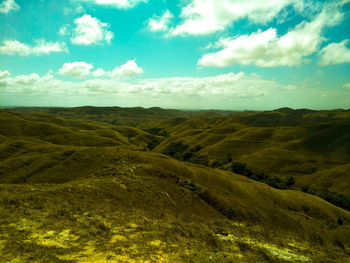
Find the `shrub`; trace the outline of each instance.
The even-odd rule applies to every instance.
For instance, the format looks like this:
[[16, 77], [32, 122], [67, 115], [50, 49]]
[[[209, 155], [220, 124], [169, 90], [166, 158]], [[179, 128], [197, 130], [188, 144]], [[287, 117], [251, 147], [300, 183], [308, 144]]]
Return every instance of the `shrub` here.
[[203, 165], [208, 166], [209, 162], [206, 156], [202, 155], [195, 155], [191, 157], [188, 161], [192, 163], [199, 164]]
[[325, 190], [323, 190], [319, 195], [321, 198], [333, 204], [349, 211], [350, 211], [350, 199], [349, 197], [335, 192], [331, 192], [327, 189]]
[[189, 146], [180, 142], [173, 142], [168, 146], [167, 146], [163, 153], [172, 157], [176, 159], [180, 159], [181, 161], [184, 152], [189, 148]]
[[310, 186], [308, 185], [303, 185], [301, 189], [302, 191], [303, 192], [308, 193], [310, 188]]
[[338, 218], [337, 220], [337, 224], [340, 225], [344, 224], [343, 223], [343, 219], [342, 218]]
[[217, 160], [215, 160], [210, 166], [214, 168], [217, 168], [223, 166], [223, 163]]
[[196, 152], [197, 152], [202, 149], [202, 146], [200, 145], [196, 145], [195, 147], [191, 149], [191, 151]]
[[169, 137], [169, 135], [167, 131], [162, 129], [163, 128], [152, 128], [150, 129], [146, 129], [145, 131], [151, 134], [160, 136], [165, 137]]
[[227, 154], [227, 163], [233, 162], [231, 161], [233, 160], [231, 154]]
[[289, 176], [285, 182], [285, 185], [288, 187], [290, 187], [295, 184], [295, 181], [293, 176]]
[[193, 156], [193, 152], [189, 151], [190, 152], [185, 152], [183, 155], [182, 159], [185, 161], [189, 159]]
[[246, 164], [239, 162], [233, 162], [231, 166], [231, 170], [236, 173], [247, 177], [267, 184], [275, 188], [280, 189], [286, 189], [290, 187], [290, 186], [294, 184], [294, 179], [291, 175], [286, 181], [284, 181], [279, 178], [275, 176], [271, 176], [262, 172], [254, 172], [247, 167]]
[[177, 183], [181, 186], [197, 194], [198, 193], [201, 191], [200, 185], [199, 187], [197, 184], [193, 183], [188, 179], [186, 178], [182, 178], [178, 177], [177, 179]]
[[209, 162], [206, 156], [197, 154], [194, 153], [198, 152], [202, 147], [199, 145], [197, 145], [193, 148], [189, 149], [189, 145], [187, 145], [181, 142], [173, 142], [167, 146], [163, 152], [163, 153], [172, 157], [173, 158], [180, 160], [203, 165], [207, 166]]
[[309, 213], [310, 209], [310, 207], [306, 205], [302, 205], [302, 209], [304, 212], [305, 213]]
[[148, 144], [147, 146], [150, 151], [151, 149], [151, 151], [158, 146], [161, 142], [161, 140], [158, 140], [156, 139], [154, 140], [149, 143]]
[[229, 206], [223, 201], [217, 198], [211, 194], [208, 190], [204, 190], [199, 193], [199, 197], [218, 212], [227, 218], [231, 220], [234, 219], [235, 212], [233, 208], [230, 206]]
[[231, 166], [231, 170], [235, 173], [249, 177], [251, 177], [252, 173], [252, 171], [248, 169], [246, 165], [243, 163], [237, 162], [233, 162]]

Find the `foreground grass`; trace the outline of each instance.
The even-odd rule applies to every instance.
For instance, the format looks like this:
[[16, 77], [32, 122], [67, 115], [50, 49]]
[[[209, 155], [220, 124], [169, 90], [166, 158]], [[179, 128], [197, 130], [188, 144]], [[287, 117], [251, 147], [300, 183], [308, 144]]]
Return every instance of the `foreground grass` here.
[[304, 239], [300, 234], [269, 227], [236, 217], [229, 220], [207, 204], [193, 192], [168, 179], [151, 176], [141, 176], [131, 172], [123, 175], [102, 177], [97, 176], [92, 178], [64, 184], [8, 185], [0, 185], [0, 262], [345, 262], [350, 244], [342, 243], [335, 245], [324, 241], [315, 233], [314, 240]]

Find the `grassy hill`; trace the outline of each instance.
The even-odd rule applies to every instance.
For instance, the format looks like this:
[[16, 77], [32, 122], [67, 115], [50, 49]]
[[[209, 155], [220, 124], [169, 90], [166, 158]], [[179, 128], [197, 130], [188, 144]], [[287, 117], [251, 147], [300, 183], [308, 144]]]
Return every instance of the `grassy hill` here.
[[[170, 120], [146, 123], [139, 126], [146, 129], [152, 126], [163, 130], [170, 135], [154, 151], [165, 153], [177, 144], [183, 144], [185, 149], [179, 149], [182, 153], [177, 153], [177, 158], [191, 162], [199, 162], [210, 166], [230, 169], [233, 162], [240, 162], [246, 164], [251, 170], [268, 174], [282, 179], [293, 176], [298, 186], [307, 185], [311, 182], [307, 178], [315, 178], [314, 174], [322, 173], [322, 177], [317, 180], [313, 180], [312, 187], [316, 190], [323, 190], [324, 186], [333, 181], [332, 174], [333, 169], [347, 165], [350, 161], [350, 111], [319, 112], [306, 110], [280, 109], [272, 112], [243, 113], [235, 113], [228, 116], [212, 116], [205, 118], [197, 116], [174, 123]], [[332, 190], [350, 196], [350, 180], [346, 179], [340, 184], [332, 184]], [[190, 150], [197, 146], [201, 150], [194, 152]]]
[[[311, 189], [326, 187], [331, 191], [347, 193], [348, 176], [346, 114], [332, 116], [328, 127], [308, 122], [297, 126], [265, 125], [254, 126], [243, 121], [245, 116], [251, 119], [258, 113], [244, 112], [230, 115], [214, 112], [200, 113], [192, 117], [161, 118], [138, 123], [137, 127], [121, 126], [44, 112], [0, 111], [0, 262], [347, 262], [350, 254], [350, 212], [333, 205], [314, 195], [300, 191], [278, 189], [231, 171], [232, 163], [239, 161], [255, 172], [262, 170], [280, 178], [294, 174], [296, 190], [307, 182]], [[339, 141], [321, 140], [328, 144], [313, 149], [313, 139], [333, 131], [328, 129], [336, 129]], [[323, 118], [323, 113], [307, 112], [299, 117]]]
[[35, 113], [46, 114], [65, 117], [89, 120], [117, 125], [135, 126], [141, 123], [156, 120], [160, 120], [183, 117], [187, 118], [195, 115], [197, 112], [184, 111], [168, 109], [164, 109], [157, 107], [149, 108], [135, 107], [131, 108], [111, 107], [100, 107], [82, 106], [84, 107], [64, 108], [59, 108], [51, 107], [47, 108], [43, 107], [27, 107], [11, 108], [11, 112], [26, 113]]

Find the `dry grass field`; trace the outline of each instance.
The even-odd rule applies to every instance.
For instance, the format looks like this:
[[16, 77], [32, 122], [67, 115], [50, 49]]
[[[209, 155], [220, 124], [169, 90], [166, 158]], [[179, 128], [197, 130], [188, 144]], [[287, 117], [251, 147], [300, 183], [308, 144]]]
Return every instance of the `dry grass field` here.
[[[304, 110], [296, 111], [285, 109], [267, 112], [186, 112], [157, 109], [86, 108], [73, 109], [27, 108], [0, 110], [0, 262], [328, 262], [350, 262], [350, 212], [323, 199], [344, 198], [345, 206], [350, 194], [349, 162], [350, 154], [350, 111], [319, 112]], [[293, 183], [286, 180], [293, 176]]]

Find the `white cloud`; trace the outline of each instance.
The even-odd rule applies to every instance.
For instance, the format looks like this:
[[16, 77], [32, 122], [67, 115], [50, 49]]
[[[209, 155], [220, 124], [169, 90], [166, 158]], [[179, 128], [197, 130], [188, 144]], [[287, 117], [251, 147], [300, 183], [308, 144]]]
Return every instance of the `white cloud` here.
[[233, 22], [243, 18], [247, 18], [252, 22], [259, 24], [265, 24], [273, 20], [282, 10], [291, 5], [298, 11], [304, 10], [304, 0], [266, 0], [264, 1], [248, 0], [243, 1], [239, 0], [191, 0], [191, 2], [183, 8], [180, 15], [183, 20], [183, 22], [174, 28], [172, 28], [170, 34], [173, 35], [198, 35], [209, 34], [218, 31], [220, 31], [231, 25]]
[[93, 67], [92, 64], [89, 64], [85, 62], [75, 62], [71, 63], [64, 63], [61, 69], [59, 69], [59, 74], [72, 77], [79, 78], [87, 77], [90, 75], [90, 71]]
[[100, 68], [99, 68], [93, 72], [92, 75], [95, 77], [101, 77], [106, 75], [106, 74], [105, 70], [104, 70]]
[[198, 61], [198, 65], [216, 67], [224, 67], [236, 64], [244, 64], [242, 65], [253, 64], [262, 67], [291, 66], [298, 65], [306, 61], [305, 57], [309, 56], [317, 51], [325, 38], [321, 35], [323, 29], [328, 26], [333, 26], [339, 23], [343, 19], [343, 14], [337, 9], [331, 9], [325, 8], [321, 13], [317, 15], [315, 19], [310, 22], [303, 21], [292, 30], [280, 37], [277, 34], [276, 29], [272, 28], [262, 31], [258, 31], [249, 35], [244, 35], [232, 38], [221, 38], [214, 46], [222, 49], [216, 52], [206, 54]]
[[21, 75], [14, 77], [9, 77], [9, 73], [6, 73], [7, 77], [5, 78], [0, 78], [0, 88], [3, 92], [22, 93], [35, 93], [39, 92], [40, 93], [44, 92], [49, 93], [55, 89], [59, 89], [62, 84], [62, 81], [57, 80], [52, 76], [52, 72], [50, 70], [47, 74], [42, 77], [35, 73], [27, 75]]
[[108, 6], [120, 9], [129, 9], [134, 7], [140, 3], [142, 2], [146, 3], [149, 1], [147, 0], [81, 0], [79, 1], [86, 2], [90, 2], [100, 5]]
[[63, 13], [66, 15], [74, 14], [78, 14], [85, 13], [85, 10], [79, 2], [75, 1], [73, 1], [71, 0], [71, 5], [69, 5], [63, 8]]
[[344, 63], [350, 63], [350, 49], [345, 46], [349, 43], [349, 40], [344, 40], [338, 43], [330, 43], [319, 52], [320, 58], [320, 62], [319, 60], [320, 65], [328, 65]]
[[343, 85], [343, 88], [350, 90], [350, 83], [347, 83]]
[[33, 51], [33, 53], [37, 55], [44, 54], [48, 54], [54, 52], [68, 52], [68, 50], [65, 43], [61, 42], [46, 42], [46, 41], [41, 39], [36, 42], [36, 46], [34, 46]]
[[178, 97], [191, 96], [209, 97], [214, 96], [225, 98], [233, 97], [234, 98], [262, 97], [268, 94], [268, 89], [272, 87], [278, 87], [279, 85], [273, 81], [267, 81], [262, 79], [258, 76], [253, 74], [249, 76], [242, 72], [235, 74], [233, 73], [223, 74], [211, 77], [187, 77], [167, 78], [142, 80], [130, 87], [130, 92], [139, 93], [137, 92], [145, 93], [149, 93], [149, 95], [164, 96], [174, 95]]
[[22, 56], [35, 55], [39, 55], [48, 54], [54, 52], [68, 52], [68, 50], [65, 43], [61, 42], [47, 42], [42, 39], [38, 39], [40, 40], [36, 40], [36, 45], [32, 46], [27, 45], [16, 40], [7, 40], [3, 41], [3, 45], [1, 46], [0, 47], [0, 54], [9, 55], [17, 55], [15, 54]]
[[170, 21], [173, 17], [169, 10], [166, 10], [162, 16], [160, 17], [155, 16], [148, 21], [148, 26], [151, 31], [167, 31]]
[[1, 71], [0, 69], [0, 79], [5, 79], [9, 77], [10, 77], [10, 72], [6, 70], [5, 71]]
[[0, 3], [0, 13], [4, 13], [7, 14], [11, 11], [17, 11], [21, 8], [20, 7], [14, 0], [5, 0]]
[[103, 23], [99, 20], [86, 14], [81, 17], [74, 20], [76, 26], [74, 30], [74, 34], [70, 41], [74, 44], [81, 45], [87, 45], [96, 44], [102, 42], [106, 42], [110, 45], [111, 40], [114, 36], [113, 32], [106, 30], [110, 26], [106, 23]]
[[97, 69], [91, 73], [92, 68], [93, 70], [93, 65], [85, 62], [80, 62], [64, 63], [61, 69], [58, 71], [60, 75], [70, 76], [76, 78], [83, 78], [88, 77], [91, 75], [96, 78], [104, 77], [121, 78], [129, 78], [144, 72], [142, 68], [137, 65], [135, 60], [129, 60], [124, 64], [120, 66], [115, 68], [111, 71], [107, 71], [101, 68]]
[[283, 86], [274, 81], [266, 80], [255, 74], [248, 75], [242, 72], [236, 74], [230, 73], [207, 77], [181, 77], [150, 79], [142, 79], [135, 82], [128, 82], [117, 79], [92, 79], [76, 82], [57, 80], [50, 72], [41, 77], [35, 73], [28, 75], [14, 77], [10, 77], [8, 73], [4, 74], [4, 78], [0, 78], [0, 89], [4, 92], [10, 93], [23, 92], [42, 93], [70, 95], [97, 95], [122, 98], [137, 98], [142, 100], [146, 97], [154, 99], [161, 103], [170, 98], [172, 100], [190, 100], [194, 98], [221, 99], [228, 101], [232, 99], [245, 99], [260, 98], [268, 95], [271, 89], [276, 89], [281, 90], [290, 88]]
[[63, 25], [59, 30], [58, 34], [62, 36], [64, 36], [68, 34], [70, 26], [69, 28], [69, 25]]
[[129, 60], [123, 65], [114, 69], [113, 70], [110, 74], [113, 77], [131, 77], [135, 75], [140, 74], [144, 72], [142, 68], [138, 67], [135, 60]]
[[38, 74], [34, 73], [33, 73], [29, 75], [23, 75], [15, 77], [14, 79], [17, 84], [24, 85], [31, 85], [35, 83], [39, 80], [40, 80], [40, 76]]

